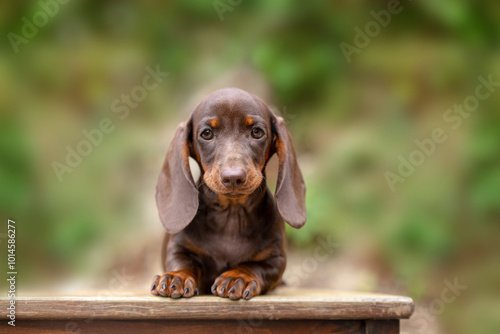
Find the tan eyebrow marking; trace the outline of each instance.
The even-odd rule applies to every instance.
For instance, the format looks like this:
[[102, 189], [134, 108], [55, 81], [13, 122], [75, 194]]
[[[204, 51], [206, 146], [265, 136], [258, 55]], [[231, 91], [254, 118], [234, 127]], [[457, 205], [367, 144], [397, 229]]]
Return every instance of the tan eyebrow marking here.
[[253, 118], [249, 116], [249, 118], [248, 116], [245, 120], [246, 125], [249, 126], [253, 124], [254, 124], [254, 120]]
[[210, 118], [209, 123], [212, 128], [214, 128], [218, 127], [219, 124], [217, 119], [213, 118], [215, 119], [211, 119]]

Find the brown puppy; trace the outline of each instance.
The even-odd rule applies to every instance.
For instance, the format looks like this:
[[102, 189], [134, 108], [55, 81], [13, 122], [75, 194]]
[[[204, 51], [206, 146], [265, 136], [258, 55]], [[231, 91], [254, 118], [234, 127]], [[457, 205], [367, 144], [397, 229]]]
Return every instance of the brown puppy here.
[[[248, 299], [271, 290], [279, 284], [286, 265], [284, 221], [296, 228], [302, 227], [306, 221], [305, 198], [305, 187], [289, 134], [283, 119], [274, 115], [261, 99], [235, 87], [216, 91], [201, 101], [186, 123], [180, 123], [169, 149], [158, 181], [156, 199], [161, 221], [167, 231], [162, 250], [162, 258], [165, 274], [155, 276], [151, 289], [151, 294], [175, 298], [186, 297], [211, 292], [216, 295], [233, 299]], [[267, 162], [275, 152], [279, 158], [279, 171], [275, 199], [267, 187], [264, 173]], [[197, 161], [201, 170], [200, 180], [195, 184], [190, 171], [188, 160], [189, 155]]]

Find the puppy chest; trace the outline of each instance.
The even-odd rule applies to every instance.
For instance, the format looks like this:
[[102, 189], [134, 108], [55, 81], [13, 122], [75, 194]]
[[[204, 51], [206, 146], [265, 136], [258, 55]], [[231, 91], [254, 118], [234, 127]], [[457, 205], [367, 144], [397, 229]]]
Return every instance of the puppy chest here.
[[204, 250], [206, 254], [222, 265], [235, 266], [242, 262], [246, 262], [260, 250], [259, 243], [255, 238], [247, 238], [237, 235], [230, 235], [218, 234], [213, 237], [210, 245], [207, 245]]

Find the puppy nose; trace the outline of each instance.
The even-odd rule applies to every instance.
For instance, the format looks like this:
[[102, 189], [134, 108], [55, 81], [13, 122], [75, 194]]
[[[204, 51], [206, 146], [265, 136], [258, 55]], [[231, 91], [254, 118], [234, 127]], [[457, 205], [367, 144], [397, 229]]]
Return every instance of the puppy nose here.
[[222, 171], [221, 176], [221, 181], [223, 185], [227, 188], [240, 188], [246, 181], [246, 171], [240, 168], [227, 168]]

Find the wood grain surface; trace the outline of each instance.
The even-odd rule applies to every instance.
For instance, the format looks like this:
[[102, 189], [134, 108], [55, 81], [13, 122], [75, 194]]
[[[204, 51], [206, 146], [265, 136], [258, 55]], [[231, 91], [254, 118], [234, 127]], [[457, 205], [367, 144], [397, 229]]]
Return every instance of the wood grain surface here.
[[[333, 320], [400, 319], [410, 317], [413, 311], [413, 302], [411, 298], [398, 296], [329, 290], [318, 290], [296, 289], [282, 287], [267, 295], [255, 297], [248, 301], [242, 300], [234, 301], [214, 296], [200, 296], [187, 299], [173, 299], [151, 296], [148, 292], [124, 293], [120, 296], [98, 297], [89, 292], [67, 296], [57, 296], [50, 294], [27, 297], [21, 297], [16, 300], [16, 320], [145, 320], [231, 320], [238, 319], [242, 321], [293, 320]], [[3, 319], [6, 315], [6, 310], [9, 300], [5, 298], [0, 298], [0, 308]]]

